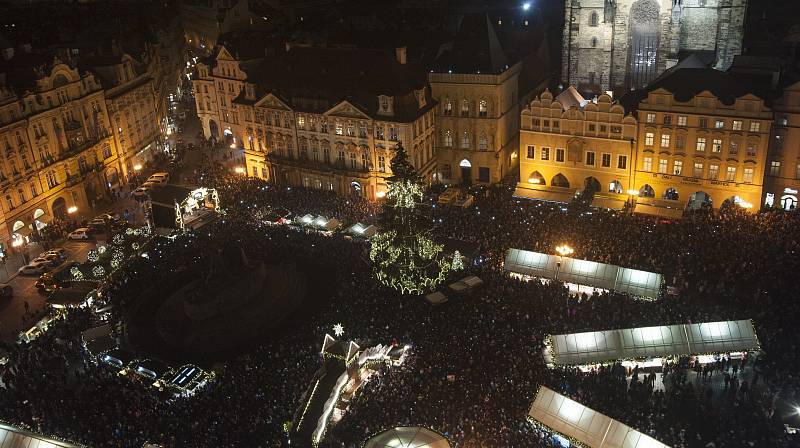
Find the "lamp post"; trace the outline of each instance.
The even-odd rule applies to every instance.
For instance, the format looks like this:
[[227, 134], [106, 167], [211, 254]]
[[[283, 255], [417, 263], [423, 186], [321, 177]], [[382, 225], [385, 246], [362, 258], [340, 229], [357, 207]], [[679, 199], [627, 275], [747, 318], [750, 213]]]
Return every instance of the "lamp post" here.
[[558, 275], [560, 271], [561, 263], [563, 261], [563, 257], [573, 254], [575, 250], [566, 244], [561, 244], [563, 245], [556, 246], [555, 250], [559, 253], [560, 257], [557, 263], [557, 267], [555, 275], [555, 279], [558, 280]]
[[630, 189], [626, 191], [629, 196], [629, 202], [631, 206], [631, 210], [632, 214], [635, 208], [639, 191], [634, 189]]

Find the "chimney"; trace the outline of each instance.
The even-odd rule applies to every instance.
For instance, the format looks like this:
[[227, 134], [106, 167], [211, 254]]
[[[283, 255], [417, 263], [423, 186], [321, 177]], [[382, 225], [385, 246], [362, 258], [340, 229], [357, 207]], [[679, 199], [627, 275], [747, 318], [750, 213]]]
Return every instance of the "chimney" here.
[[405, 46], [401, 47], [397, 47], [395, 50], [396, 57], [397, 61], [401, 64], [406, 64], [407, 60], [407, 48], [408, 47]]

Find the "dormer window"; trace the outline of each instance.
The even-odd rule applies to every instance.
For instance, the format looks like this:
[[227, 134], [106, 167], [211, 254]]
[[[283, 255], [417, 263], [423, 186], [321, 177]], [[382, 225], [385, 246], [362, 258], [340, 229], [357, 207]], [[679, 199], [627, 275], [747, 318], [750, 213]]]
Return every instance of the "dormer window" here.
[[379, 114], [385, 114], [389, 115], [393, 113], [392, 108], [392, 99], [388, 96], [382, 95], [378, 97], [379, 101]]

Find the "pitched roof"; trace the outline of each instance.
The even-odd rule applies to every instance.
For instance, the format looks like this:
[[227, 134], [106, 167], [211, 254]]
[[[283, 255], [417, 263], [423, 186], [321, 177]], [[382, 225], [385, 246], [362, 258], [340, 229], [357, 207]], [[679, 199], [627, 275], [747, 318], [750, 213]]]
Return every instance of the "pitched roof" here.
[[[426, 74], [420, 66], [414, 63], [400, 64], [391, 52], [379, 50], [314, 48], [296, 47], [261, 60], [239, 65], [248, 74], [248, 80], [256, 85], [257, 97], [261, 98], [268, 93], [272, 93], [295, 109], [322, 113], [345, 99], [369, 115], [377, 117], [378, 95], [391, 96], [395, 98], [393, 119], [403, 120], [418, 116], [419, 110], [418, 104], [412, 93], [426, 85]], [[431, 106], [435, 102], [429, 97], [426, 102]]]
[[509, 60], [502, 47], [488, 15], [484, 14], [468, 14], [463, 17], [451, 47], [444, 49], [433, 65], [434, 70], [440, 72], [452, 71], [458, 73], [501, 73], [508, 68]]

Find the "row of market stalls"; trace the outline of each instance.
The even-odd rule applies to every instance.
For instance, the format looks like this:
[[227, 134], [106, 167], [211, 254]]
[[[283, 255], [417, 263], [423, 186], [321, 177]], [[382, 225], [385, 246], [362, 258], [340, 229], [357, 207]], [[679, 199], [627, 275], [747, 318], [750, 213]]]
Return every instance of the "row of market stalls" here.
[[578, 442], [584, 446], [595, 448], [668, 448], [665, 444], [597, 411], [583, 405], [544, 386], [540, 386], [528, 414], [528, 418], [545, 426], [551, 430]]
[[525, 279], [538, 278], [548, 280], [556, 280], [564, 282], [572, 291], [592, 293], [596, 290], [605, 291], [619, 291], [638, 297], [655, 300], [660, 296], [663, 279], [661, 274], [596, 262], [571, 258], [566, 256], [552, 255], [512, 248], [507, 251], [503, 267], [505, 271], [514, 276]]
[[728, 321], [608, 330], [548, 336], [544, 353], [545, 361], [549, 366], [562, 365], [585, 366], [600, 363], [631, 359], [658, 360], [656, 364], [661, 365], [661, 358], [696, 355], [701, 363], [714, 361], [714, 354], [726, 353], [735, 358], [745, 352], [759, 349], [759, 343], [752, 321], [748, 320]]
[[416, 426], [412, 427], [407, 426], [405, 427], [398, 427], [386, 430], [372, 437], [364, 443], [364, 448], [450, 448], [450, 444], [444, 436], [430, 429]]

